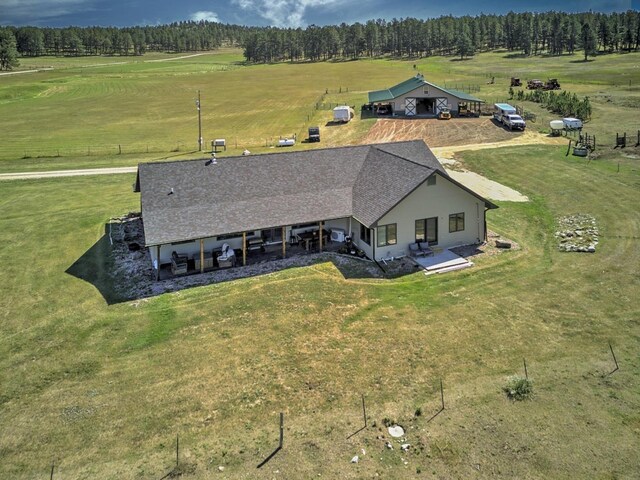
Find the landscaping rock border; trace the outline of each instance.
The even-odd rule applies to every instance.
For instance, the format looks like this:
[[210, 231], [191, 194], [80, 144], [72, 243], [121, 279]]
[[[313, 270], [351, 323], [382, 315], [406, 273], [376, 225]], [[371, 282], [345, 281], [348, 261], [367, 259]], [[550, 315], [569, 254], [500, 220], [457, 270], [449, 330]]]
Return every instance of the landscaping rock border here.
[[568, 252], [573, 252], [594, 253], [599, 242], [599, 231], [595, 218], [588, 214], [574, 214], [558, 218], [558, 227], [554, 235], [558, 242], [558, 247], [559, 251]]

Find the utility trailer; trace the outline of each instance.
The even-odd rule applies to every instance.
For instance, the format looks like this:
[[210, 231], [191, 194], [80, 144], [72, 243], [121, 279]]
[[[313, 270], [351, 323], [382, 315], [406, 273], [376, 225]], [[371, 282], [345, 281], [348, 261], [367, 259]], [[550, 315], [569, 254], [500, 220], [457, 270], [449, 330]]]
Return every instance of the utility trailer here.
[[320, 142], [320, 130], [318, 126], [313, 126], [308, 128], [308, 141], [311, 142]]

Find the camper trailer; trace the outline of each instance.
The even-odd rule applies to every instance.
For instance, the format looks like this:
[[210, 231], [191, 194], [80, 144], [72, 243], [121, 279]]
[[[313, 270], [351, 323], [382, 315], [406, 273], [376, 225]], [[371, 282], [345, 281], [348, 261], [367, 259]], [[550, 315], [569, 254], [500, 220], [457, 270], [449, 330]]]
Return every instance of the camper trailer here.
[[516, 115], [517, 113], [516, 108], [508, 104], [504, 103], [494, 103], [494, 110], [493, 117], [498, 123], [503, 123], [503, 117], [506, 115]]
[[355, 113], [352, 107], [346, 106], [338, 106], [333, 109], [333, 122], [341, 122], [345, 123], [350, 121], [354, 117]]

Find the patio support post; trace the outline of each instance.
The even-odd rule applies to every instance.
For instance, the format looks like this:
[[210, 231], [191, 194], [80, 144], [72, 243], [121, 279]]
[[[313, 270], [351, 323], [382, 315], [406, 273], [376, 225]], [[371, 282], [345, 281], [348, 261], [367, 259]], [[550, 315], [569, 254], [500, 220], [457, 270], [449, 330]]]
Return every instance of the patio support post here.
[[318, 234], [319, 240], [319, 253], [323, 252], [322, 251], [322, 247], [323, 231], [323, 223], [321, 220], [319, 223], [319, 236]]
[[156, 281], [159, 281], [160, 279], [160, 268], [161, 264], [160, 257], [160, 250], [161, 246], [157, 244], [156, 249], [156, 261], [157, 265], [156, 274]]
[[246, 232], [243, 232], [242, 235], [242, 248], [243, 262], [243, 266], [246, 266]]
[[282, 255], [283, 259], [286, 258], [286, 228], [284, 225], [282, 228]]
[[203, 273], [204, 271], [204, 239], [200, 239], [200, 273]]

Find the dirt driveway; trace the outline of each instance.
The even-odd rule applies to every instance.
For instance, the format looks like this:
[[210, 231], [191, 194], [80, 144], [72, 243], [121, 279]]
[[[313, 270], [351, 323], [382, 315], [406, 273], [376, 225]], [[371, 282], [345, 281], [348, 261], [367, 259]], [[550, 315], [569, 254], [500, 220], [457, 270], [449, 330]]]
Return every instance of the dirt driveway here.
[[464, 169], [455, 159], [455, 153], [463, 151], [497, 148], [521, 145], [552, 144], [560, 145], [565, 143], [564, 138], [553, 138], [531, 130], [523, 132], [511, 132], [493, 122], [492, 118], [482, 117], [480, 118], [456, 118], [446, 121], [441, 121], [434, 119], [382, 119], [377, 121], [369, 132], [363, 143], [376, 143], [420, 139], [424, 140], [445, 167], [451, 176], [486, 198], [505, 201], [525, 202], [529, 199], [516, 190]]

